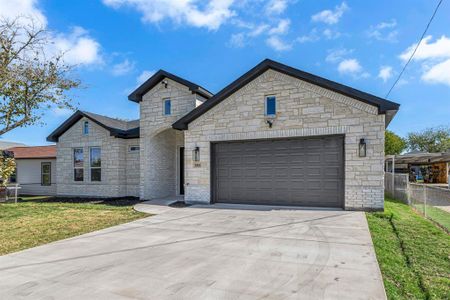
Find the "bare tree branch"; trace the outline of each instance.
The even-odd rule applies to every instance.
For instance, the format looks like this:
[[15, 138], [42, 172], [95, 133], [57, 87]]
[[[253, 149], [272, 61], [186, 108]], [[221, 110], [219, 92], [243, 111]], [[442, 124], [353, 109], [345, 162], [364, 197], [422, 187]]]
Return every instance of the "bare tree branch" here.
[[19, 127], [32, 125], [40, 122], [42, 111], [52, 106], [72, 109], [71, 99], [66, 92], [81, 85], [79, 81], [70, 78], [72, 67], [63, 63], [63, 52], [48, 58], [46, 52], [46, 46], [51, 42], [49, 33], [41, 27], [36, 26], [36, 24], [23, 22], [19, 19], [13, 20], [0, 20], [0, 117], [0, 135]]

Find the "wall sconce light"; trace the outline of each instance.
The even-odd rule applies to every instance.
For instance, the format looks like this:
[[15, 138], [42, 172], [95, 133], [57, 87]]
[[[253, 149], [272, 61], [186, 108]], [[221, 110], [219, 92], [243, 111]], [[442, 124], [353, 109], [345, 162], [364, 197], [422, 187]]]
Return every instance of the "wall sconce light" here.
[[274, 121], [269, 119], [267, 121], [266, 119], [266, 124], [270, 125], [269, 126], [269, 128], [272, 128], [273, 124]]
[[364, 138], [361, 138], [359, 142], [359, 157], [366, 157], [366, 142]]
[[196, 146], [193, 151], [192, 154], [193, 154], [193, 158], [192, 158], [194, 162], [199, 162], [200, 160], [200, 153], [199, 148], [200, 147]]

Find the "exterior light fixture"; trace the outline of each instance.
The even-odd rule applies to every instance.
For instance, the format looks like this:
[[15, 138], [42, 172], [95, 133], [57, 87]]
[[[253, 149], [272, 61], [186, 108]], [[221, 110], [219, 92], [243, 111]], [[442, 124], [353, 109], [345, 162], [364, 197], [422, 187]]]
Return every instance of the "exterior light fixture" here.
[[198, 145], [197, 147], [195, 147], [192, 153], [193, 154], [193, 158], [192, 158], [194, 162], [199, 162], [200, 160], [200, 153]]
[[364, 138], [361, 138], [359, 142], [359, 157], [366, 157], [366, 142]]

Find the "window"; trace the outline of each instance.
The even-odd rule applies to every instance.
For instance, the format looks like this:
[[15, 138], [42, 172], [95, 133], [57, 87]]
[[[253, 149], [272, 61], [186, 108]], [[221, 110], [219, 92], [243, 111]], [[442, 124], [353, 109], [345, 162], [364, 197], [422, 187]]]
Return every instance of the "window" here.
[[17, 183], [17, 168], [15, 168], [13, 173], [10, 175], [9, 182], [12, 183]]
[[84, 135], [88, 135], [89, 133], [89, 122], [87, 121], [85, 121], [83, 125], [83, 133]]
[[51, 162], [42, 162], [41, 165], [41, 185], [44, 186], [50, 186], [51, 184]]
[[265, 115], [270, 116], [275, 116], [276, 114], [276, 97], [274, 96], [268, 96], [266, 97], [265, 106]]
[[74, 181], [84, 181], [84, 164], [83, 149], [81, 148], [75, 148], [73, 151], [74, 172]]
[[90, 149], [90, 180], [93, 181], [101, 181], [101, 148], [97, 147], [93, 147], [91, 148]]
[[129, 147], [129, 152], [138, 152], [140, 150], [140, 146], [134, 145], [130, 146]]
[[165, 99], [164, 102], [164, 115], [171, 115], [171, 100], [169, 99]]

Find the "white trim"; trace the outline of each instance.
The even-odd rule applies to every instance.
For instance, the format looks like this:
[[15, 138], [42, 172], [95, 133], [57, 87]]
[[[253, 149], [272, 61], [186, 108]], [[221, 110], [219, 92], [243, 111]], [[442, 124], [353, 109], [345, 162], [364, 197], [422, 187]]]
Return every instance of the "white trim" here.
[[[99, 183], [103, 181], [102, 170], [102, 150], [100, 146], [92, 146], [90, 147], [89, 148], [89, 182], [92, 182]], [[99, 149], [100, 151], [100, 167], [92, 167], [91, 162], [91, 150], [94, 149]], [[91, 170], [94, 169], [100, 169], [100, 180], [98, 181], [92, 181], [91, 174]]]
[[[172, 114], [172, 106], [171, 99], [170, 97], [168, 98], [164, 98], [163, 101], [163, 116], [171, 116]], [[170, 105], [170, 110], [168, 114], [166, 114], [166, 102], [169, 101]]]
[[[276, 117], [277, 113], [277, 99], [276, 95], [272, 95], [274, 94], [270, 95], [265, 95], [264, 98], [264, 103], [265, 107], [264, 110], [264, 115], [267, 117]], [[270, 98], [273, 97], [275, 101], [275, 114], [268, 114], [267, 111], [267, 104], [268, 98]]]
[[[83, 147], [74, 147], [73, 146], [71, 155], [72, 157], [72, 173], [71, 178], [72, 176], [72, 182], [78, 184], [86, 181], [85, 174], [85, 155], [84, 157], [85, 152]], [[80, 149], [82, 150], [83, 166], [81, 167], [75, 167], [75, 151], [76, 149]], [[83, 180], [77, 181], [75, 179], [75, 169], [82, 169], [83, 171]]]

